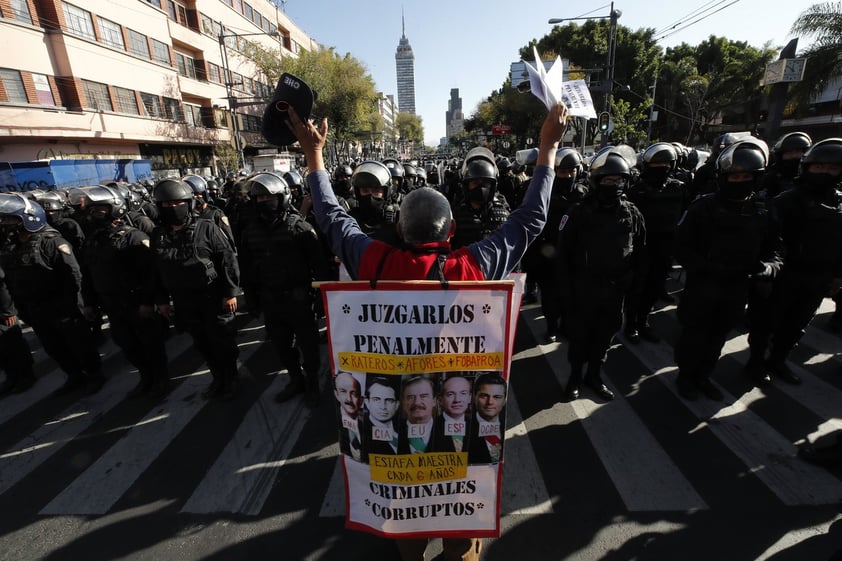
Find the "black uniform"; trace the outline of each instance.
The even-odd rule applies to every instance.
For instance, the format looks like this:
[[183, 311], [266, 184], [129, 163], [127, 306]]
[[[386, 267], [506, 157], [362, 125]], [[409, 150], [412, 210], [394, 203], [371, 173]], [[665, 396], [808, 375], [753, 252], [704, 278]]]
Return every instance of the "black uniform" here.
[[213, 377], [213, 382], [205, 394], [209, 396], [221, 394], [232, 397], [237, 387], [237, 358], [239, 353], [232, 324], [235, 315], [222, 310], [223, 299], [235, 297], [239, 288], [239, 268], [234, 250], [224, 232], [210, 220], [192, 217], [183, 228], [176, 230], [169, 226], [159, 226], [152, 235], [151, 245], [160, 279], [155, 299], [157, 305], [173, 304], [173, 319], [176, 329], [190, 333], [196, 347], [205, 359]]
[[18, 313], [7, 287], [4, 272], [0, 267], [0, 369], [6, 372], [6, 379], [0, 387], [0, 395], [24, 391], [33, 385], [35, 378], [33, 371], [33, 361], [30, 347], [23, 335], [20, 325], [16, 317]]
[[642, 216], [634, 204], [623, 198], [617, 199], [615, 203], [606, 205], [596, 196], [592, 195], [570, 209], [569, 213], [562, 218], [558, 246], [558, 276], [565, 308], [562, 312], [566, 322], [570, 343], [568, 359], [571, 365], [571, 377], [581, 377], [583, 365], [587, 364], [587, 382], [593, 385], [601, 385], [600, 368], [612, 339], [621, 326], [623, 298], [635, 279], [641, 278], [646, 230]]
[[392, 201], [383, 199], [377, 200], [370, 198], [373, 205], [358, 201], [357, 205], [349, 208], [349, 213], [358, 223], [362, 231], [373, 238], [394, 245], [398, 245], [400, 241], [396, 229], [399, 212], [399, 205]]
[[168, 324], [160, 315], [154, 313], [155, 265], [149, 238], [144, 232], [121, 221], [109, 221], [88, 236], [82, 249], [84, 267], [83, 292], [86, 306], [98, 306], [108, 315], [112, 339], [123, 351], [128, 361], [138, 368], [141, 380], [134, 395], [150, 391], [157, 395], [162, 395], [166, 392], [169, 380], [168, 364], [165, 346]]
[[[763, 361], [768, 347], [771, 342], [770, 365], [780, 366], [801, 337], [824, 297], [828, 294], [832, 280], [842, 278], [842, 200], [835, 190], [831, 189], [821, 197], [812, 195], [805, 184], [784, 192], [771, 202], [780, 226], [785, 250], [786, 260], [774, 282], [769, 298], [750, 298], [748, 314], [750, 324], [749, 343], [751, 351], [749, 370]], [[788, 372], [789, 381], [797, 383], [798, 379]]]
[[48, 355], [64, 370], [68, 377], [62, 393], [84, 386], [91, 393], [99, 390], [104, 382], [100, 357], [90, 331], [80, 313], [82, 276], [78, 262], [69, 243], [54, 229], [48, 226], [38, 232], [21, 234], [25, 239], [18, 238], [15, 243], [0, 255], [0, 260], [7, 276], [7, 285], [18, 309], [20, 318], [33, 328]]
[[668, 178], [665, 185], [653, 185], [646, 181], [644, 177], [629, 189], [628, 196], [644, 217], [646, 228], [646, 267], [637, 291], [628, 295], [625, 305], [625, 313], [626, 329], [628, 333], [648, 329], [648, 317], [657, 300], [665, 291], [664, 283], [667, 275], [672, 267], [676, 232], [678, 223], [689, 201], [689, 196], [684, 184], [674, 179]]
[[204, 208], [198, 211], [197, 214], [198, 218], [211, 220], [221, 229], [228, 239], [236, 254], [237, 248], [237, 240], [236, 240], [229, 220], [224, 211], [210, 204], [205, 204]]
[[279, 215], [271, 222], [262, 217], [249, 222], [241, 237], [240, 263], [243, 271], [243, 283], [249, 307], [263, 312], [269, 337], [294, 383], [302, 378], [302, 363], [309, 382], [318, 387], [318, 374], [321, 367], [318, 330], [313, 307], [312, 281], [326, 279], [325, 262], [315, 229], [295, 211], [291, 210]]
[[561, 283], [558, 277], [558, 268], [556, 262], [558, 255], [559, 229], [563, 218], [573, 205], [583, 200], [589, 191], [585, 182], [576, 182], [569, 186], [565, 186], [560, 178], [556, 176], [551, 193], [546, 224], [541, 234], [529, 247], [523, 259], [524, 268], [528, 269], [540, 289], [541, 297], [541, 305], [547, 327], [547, 338], [552, 341], [560, 334], [567, 332], [566, 322], [562, 315], [562, 309], [569, 306], [569, 303], [562, 303]]
[[680, 371], [679, 376], [698, 385], [706, 382], [712, 373], [728, 334], [740, 318], [745, 308], [751, 276], [772, 279], [781, 265], [782, 246], [778, 229], [764, 202], [753, 196], [744, 201], [732, 201], [717, 194], [704, 196], [691, 204], [680, 222], [677, 232], [676, 259], [685, 267], [686, 277], [685, 287], [678, 309], [678, 317], [682, 330], [675, 347], [675, 359]]
[[495, 193], [490, 202], [476, 209], [466, 202], [459, 204], [453, 211], [456, 228], [451, 243], [451, 248], [456, 249], [486, 238], [508, 219], [510, 212], [506, 199], [499, 193]]

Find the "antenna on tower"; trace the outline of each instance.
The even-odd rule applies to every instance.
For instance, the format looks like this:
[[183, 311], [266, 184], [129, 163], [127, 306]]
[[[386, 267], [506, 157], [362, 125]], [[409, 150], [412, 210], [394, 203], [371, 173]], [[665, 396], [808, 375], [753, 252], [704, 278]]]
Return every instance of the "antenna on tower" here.
[[405, 38], [405, 26], [404, 9], [402, 5], [402, 7], [402, 38]]

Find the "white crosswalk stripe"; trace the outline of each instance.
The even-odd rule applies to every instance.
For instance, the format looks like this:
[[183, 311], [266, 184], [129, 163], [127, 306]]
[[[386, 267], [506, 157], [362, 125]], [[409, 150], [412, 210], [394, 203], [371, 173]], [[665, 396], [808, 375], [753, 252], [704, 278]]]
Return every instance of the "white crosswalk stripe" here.
[[[563, 427], [581, 432], [593, 446], [595, 469], [604, 470], [621, 502], [629, 512], [697, 511], [712, 508], [700, 485], [687, 477], [669, 445], [659, 440], [629, 397], [609, 377], [605, 379], [618, 396], [612, 403], [598, 403], [586, 395], [571, 404], [559, 403], [545, 409], [524, 408], [526, 384], [510, 390], [507, 408], [509, 421], [502, 506], [505, 516], [536, 515], [553, 512], [554, 495], [544, 480], [548, 470], [564, 470], [564, 454], [576, 454], [561, 442], [553, 453], [533, 448], [530, 432], [547, 432]], [[757, 389], [737, 395], [727, 395], [723, 404], [702, 400], [687, 403], [677, 395], [672, 350], [668, 343], [625, 345], [629, 359], [647, 372], [634, 389], [645, 393], [650, 383], [667, 388], [666, 394], [698, 420], [698, 427], [713, 434], [711, 449], [695, 451], [700, 459], [728, 453], [744, 464], [746, 476], [755, 477], [780, 505], [829, 505], [842, 501], [842, 482], [831, 473], [802, 462], [796, 455], [796, 442], [784, 436], [754, 407], [765, 395]], [[304, 453], [296, 452], [303, 430], [316, 419], [299, 398], [280, 406], [272, 399], [287, 381], [275, 368], [260, 368], [275, 373], [251, 404], [244, 404], [243, 413], [226, 441], [213, 444], [212, 460], [190, 487], [180, 490], [178, 511], [187, 514], [236, 513], [251, 516], [265, 514], [272, 506], [276, 481], [286, 468], [317, 456], [338, 455], [338, 445]], [[81, 472], [64, 482], [63, 490], [40, 505], [40, 515], [102, 515], [110, 513], [157, 459], [169, 451], [176, 437], [197, 437], [202, 424], [192, 422], [207, 405], [198, 395], [210, 378], [203, 366], [187, 378], [162, 402], [151, 404], [124, 432]], [[0, 400], [0, 427], [26, 426], [29, 434], [5, 435], [6, 449], [0, 453], [0, 508], [5, 493], [19, 485], [38, 485], [27, 476], [50, 461], [66, 444], [77, 441], [124, 400], [126, 392], [137, 382], [137, 375], [124, 360], [115, 358], [108, 364], [118, 370], [100, 393], [80, 399], [35, 428], [26, 419], [27, 409], [41, 402], [64, 378], [57, 370], [42, 378], [30, 391]], [[842, 389], [814, 370], [815, 366], [842, 360], [842, 339], [812, 326], [801, 343], [812, 355], [807, 363], [790, 365], [805, 380], [802, 386], [786, 386], [783, 398], [823, 420], [806, 437], [813, 439], [842, 427], [838, 412]], [[512, 376], [544, 376], [561, 391], [569, 374], [564, 342], [516, 349]], [[345, 506], [341, 465], [337, 460], [327, 480], [307, 488], [322, 489], [319, 517], [343, 517]], [[242, 362], [252, 359], [266, 335], [260, 322], [254, 320], [239, 331]], [[747, 357], [745, 335], [734, 333], [722, 352], [726, 359], [744, 363]], [[539, 307], [529, 307], [521, 312], [531, 333], [525, 338], [538, 340], [544, 331]], [[181, 356], [196, 356], [187, 335], [179, 335], [167, 342], [171, 362]], [[314, 414], [333, 417], [333, 401], [327, 400]], [[110, 342], [102, 348], [106, 357], [119, 352]], [[540, 369], [520, 369], [519, 362], [545, 365]], [[659, 311], [674, 322], [674, 308]], [[56, 470], [57, 477], [71, 477], [69, 472]]]

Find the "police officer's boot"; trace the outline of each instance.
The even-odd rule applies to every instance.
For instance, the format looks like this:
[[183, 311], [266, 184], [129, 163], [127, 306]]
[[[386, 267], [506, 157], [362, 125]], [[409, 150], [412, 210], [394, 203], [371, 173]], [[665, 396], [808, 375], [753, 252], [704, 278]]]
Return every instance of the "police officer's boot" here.
[[304, 376], [300, 370], [290, 372], [290, 379], [286, 387], [275, 396], [275, 401], [278, 403], [283, 403], [293, 398], [299, 394], [304, 393], [306, 389], [306, 381]]
[[785, 361], [788, 353], [779, 351], [779, 350], [773, 348], [766, 364], [766, 367], [769, 373], [784, 380], [786, 382], [795, 385], [801, 384], [801, 378], [797, 375], [787, 366]]
[[571, 373], [564, 391], [565, 401], [570, 402], [575, 401], [579, 396], [579, 388], [581, 384], [583, 376], [583, 365], [579, 364], [580, 365], [571, 365]]
[[614, 399], [614, 394], [604, 383], [601, 377], [601, 361], [593, 361], [588, 364], [586, 382], [596, 393], [599, 396], [606, 401], [610, 401]]
[[755, 349], [751, 349], [750, 357], [744, 368], [745, 375], [758, 387], [771, 385], [771, 378], [766, 370], [764, 358], [765, 353]]
[[320, 397], [321, 391], [320, 387], [318, 371], [313, 372], [306, 372], [304, 401], [306, 406], [312, 408], [318, 407], [320, 403]]

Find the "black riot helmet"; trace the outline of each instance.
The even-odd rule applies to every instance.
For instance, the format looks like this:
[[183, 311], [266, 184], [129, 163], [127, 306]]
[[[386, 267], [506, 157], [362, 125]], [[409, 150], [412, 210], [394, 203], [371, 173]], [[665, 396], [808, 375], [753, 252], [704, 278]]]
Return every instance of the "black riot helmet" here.
[[206, 202], [210, 202], [210, 197], [209, 197], [207, 181], [203, 177], [193, 174], [183, 176], [182, 180], [190, 186], [194, 195], [195, 196], [199, 196]]
[[787, 152], [795, 152], [799, 151], [803, 153], [807, 151], [812, 145], [812, 139], [807, 133], [798, 131], [785, 134], [778, 139], [772, 148], [774, 155], [779, 156]]
[[215, 198], [215, 197], [219, 196], [220, 192], [220, 188], [218, 182], [214, 179], [208, 179], [206, 182], [208, 191], [211, 196]]
[[589, 179], [592, 191], [598, 200], [604, 203], [615, 203], [624, 192], [631, 176], [631, 169], [636, 161], [636, 154], [631, 147], [624, 145], [607, 147], [600, 151], [591, 161]]
[[13, 217], [20, 221], [24, 230], [30, 233], [38, 232], [44, 229], [48, 225], [46, 214], [43, 208], [40, 204], [29, 199], [18, 193], [0, 193], [0, 218]]
[[189, 184], [176, 177], [161, 179], [156, 183], [153, 189], [153, 199], [158, 207], [164, 202], [185, 200], [188, 207], [191, 211], [194, 204], [194, 197], [193, 190]]
[[[383, 200], [390, 200], [393, 192], [392, 175], [391, 169], [384, 163], [374, 160], [367, 160], [357, 165], [351, 177], [351, 182], [356, 198], [360, 198], [360, 188], [379, 189], [383, 191]], [[399, 166], [401, 173], [403, 173], [403, 167]]]
[[246, 180], [244, 187], [248, 192], [250, 199], [254, 202], [259, 195], [272, 195], [276, 196], [279, 202], [279, 207], [288, 211], [292, 201], [292, 193], [289, 185], [287, 181], [276, 173], [270, 172], [262, 172], [254, 175]]
[[407, 183], [415, 183], [417, 176], [417, 169], [414, 165], [407, 163], [403, 164], [404, 171], [404, 175]]
[[674, 144], [665, 142], [659, 142], [651, 145], [643, 152], [641, 164], [645, 168], [647, 164], [654, 163], [661, 164], [665, 163], [669, 165], [670, 171], [675, 170], [678, 159], [678, 154]]
[[[744, 200], [754, 191], [767, 166], [769, 155], [767, 144], [753, 137], [749, 137], [738, 141], [724, 149], [717, 158], [715, 163], [719, 190], [719, 195], [729, 200]], [[751, 178], [743, 181], [735, 181], [736, 174], [750, 174]]]
[[797, 182], [808, 187], [812, 187], [818, 190], [828, 189], [836, 186], [842, 178], [831, 174], [811, 172], [809, 168], [811, 164], [830, 164], [842, 166], [842, 138], [829, 138], [812, 145], [803, 155], [800, 162], [800, 170]]
[[55, 191], [30, 191], [27, 195], [33, 200], [39, 203], [47, 213], [62, 211], [66, 208], [67, 204], [66, 197]]
[[[493, 154], [487, 147], [476, 147], [467, 152], [461, 167], [461, 176], [462, 192], [466, 201], [482, 204], [487, 204], [493, 200], [497, 187], [498, 169]], [[478, 179], [481, 186], [471, 189], [470, 185]]]
[[348, 165], [338, 165], [334, 171], [334, 181], [340, 181], [344, 179], [349, 179], [353, 173], [352, 168]]
[[[110, 209], [108, 216], [113, 219], [119, 219], [124, 217], [128, 211], [128, 203], [126, 199], [116, 187], [104, 185], [94, 186], [85, 189], [83, 195], [84, 200], [83, 205], [86, 209], [95, 206], [106, 206]], [[130, 197], [130, 191], [126, 189], [129, 194]]]
[[794, 132], [786, 134], [779, 138], [772, 148], [770, 162], [774, 167], [775, 171], [782, 177], [788, 179], [792, 179], [799, 173], [799, 164], [802, 156], [812, 145], [812, 140], [809, 135], [803, 132]]
[[559, 148], [556, 153], [554, 163], [554, 169], [576, 169], [576, 178], [580, 177], [583, 171], [583, 161], [579, 152], [572, 148]]

